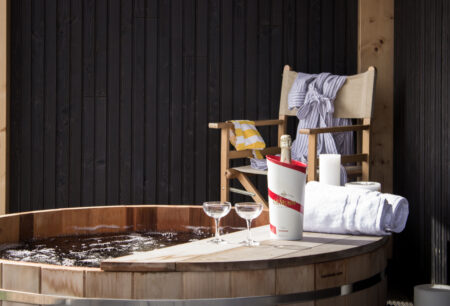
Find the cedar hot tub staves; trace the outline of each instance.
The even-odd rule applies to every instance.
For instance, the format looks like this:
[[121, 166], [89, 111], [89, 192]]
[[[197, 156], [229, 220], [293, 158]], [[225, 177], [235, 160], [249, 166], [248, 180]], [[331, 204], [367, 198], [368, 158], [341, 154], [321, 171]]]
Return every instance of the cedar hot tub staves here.
[[[253, 235], [262, 244], [257, 247], [245, 247], [238, 243], [246, 238], [246, 230], [224, 235], [229, 244], [222, 245], [209, 244], [207, 239], [103, 261], [100, 268], [71, 267], [1, 260], [3, 298], [12, 298], [8, 301], [22, 302], [27, 294], [41, 299], [56, 296], [67, 298], [139, 299], [154, 300], [167, 299], [176, 304], [184, 302], [193, 305], [203, 299], [203, 303], [234, 303], [264, 305], [301, 301], [303, 305], [382, 305], [386, 299], [386, 283], [383, 272], [386, 266], [387, 237], [339, 235], [305, 232], [302, 241], [269, 240], [268, 211], [264, 210], [261, 216], [254, 221]], [[205, 215], [201, 206], [166, 206], [147, 205], [62, 209], [14, 214], [0, 217], [0, 243], [14, 243], [25, 239], [77, 234], [151, 230], [166, 231], [182, 231], [191, 226], [213, 226], [213, 220]], [[246, 223], [233, 211], [220, 222], [225, 226], [242, 226]]]

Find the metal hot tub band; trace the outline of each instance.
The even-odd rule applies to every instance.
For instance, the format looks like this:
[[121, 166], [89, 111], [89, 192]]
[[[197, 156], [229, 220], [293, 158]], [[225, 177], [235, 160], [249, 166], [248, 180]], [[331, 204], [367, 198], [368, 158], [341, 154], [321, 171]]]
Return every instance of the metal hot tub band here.
[[257, 296], [229, 298], [193, 299], [168, 299], [146, 300], [105, 299], [95, 299], [57, 296], [31, 293], [2, 289], [0, 289], [0, 301], [23, 303], [34, 305], [62, 305], [83, 306], [87, 305], [96, 306], [118, 305], [137, 306], [182, 306], [203, 306], [212, 305], [216, 306], [237, 305], [256, 305], [273, 305], [287, 303], [304, 302], [347, 295], [369, 288], [379, 283], [385, 279], [385, 270], [375, 275], [366, 279], [358, 281], [354, 283], [320, 290], [299, 293], [269, 296]]

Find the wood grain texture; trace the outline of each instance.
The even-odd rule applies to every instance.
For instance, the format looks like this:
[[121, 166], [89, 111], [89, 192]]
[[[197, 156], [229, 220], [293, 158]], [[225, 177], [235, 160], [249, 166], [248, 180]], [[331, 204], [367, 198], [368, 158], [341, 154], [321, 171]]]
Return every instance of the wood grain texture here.
[[69, 140], [69, 176], [68, 181], [70, 182], [68, 194], [68, 203], [80, 203], [82, 193], [81, 189], [82, 179], [82, 123], [83, 101], [83, 44], [79, 42], [83, 42], [83, 1], [71, 1], [70, 6], [70, 14], [71, 18], [70, 27], [70, 62], [69, 66], [70, 82], [68, 95], [70, 98], [69, 105]]
[[[145, 100], [144, 137], [145, 141], [144, 146], [144, 153], [145, 157], [144, 170], [145, 175], [144, 184], [144, 203], [156, 203], [157, 179], [157, 152], [155, 148], [158, 142], [158, 138], [155, 132], [157, 129], [157, 121], [158, 115], [156, 111], [158, 99], [157, 92], [158, 68], [158, 19], [152, 18], [145, 18], [145, 25], [146, 32], [145, 43], [146, 56], [145, 65]], [[148, 10], [155, 16], [157, 16], [157, 1], [150, 1], [148, 4]]]
[[61, 230], [63, 235], [72, 235], [93, 233], [94, 232], [99, 233], [116, 232], [122, 230], [127, 230], [132, 225], [127, 223], [127, 213], [125, 207], [112, 207], [105, 209], [99, 207], [85, 210], [72, 210], [64, 211], [61, 217]]
[[293, 303], [288, 303], [278, 304], [281, 306], [281, 305], [288, 306], [315, 306], [315, 302], [313, 301], [309, 301], [311, 302], [307, 302]]
[[96, 31], [95, 24], [96, 4], [94, 0], [85, 0], [81, 6], [82, 12], [82, 17], [81, 24], [83, 29], [82, 36], [82, 43], [83, 62], [81, 75], [82, 81], [82, 108], [80, 116], [80, 120], [81, 134], [80, 138], [81, 144], [81, 149], [80, 198], [80, 204], [88, 206], [93, 205], [95, 196], [94, 192], [95, 176], [95, 109], [96, 105], [94, 96], [95, 94], [95, 35]]
[[157, 112], [157, 137], [158, 141], [156, 146], [158, 162], [156, 166], [157, 170], [157, 202], [163, 204], [168, 204], [169, 199], [170, 179], [170, 162], [164, 162], [162, 161], [170, 159], [171, 130], [170, 129], [171, 125], [170, 114], [171, 102], [170, 98], [171, 92], [171, 64], [170, 66], [171, 56], [171, 1], [164, 0], [158, 3], [158, 12], [160, 15], [158, 26], [158, 53], [159, 57], [157, 62], [158, 68], [158, 80], [156, 112]]
[[106, 139], [107, 146], [106, 151], [106, 203], [119, 203], [120, 201], [120, 117], [120, 70], [121, 24], [120, 11], [121, 13], [120, 1], [108, 1], [106, 8], [108, 10], [105, 16], [107, 21], [107, 70], [106, 74], [107, 78], [106, 93], [107, 100]]
[[[178, 210], [175, 211], [167, 207], [162, 206], [157, 208], [157, 226], [156, 230], [161, 231], [176, 231], [178, 230], [183, 231], [190, 220], [189, 215], [190, 208], [188, 206], [182, 207]], [[158, 220], [165, 220], [168, 222], [158, 222]]]
[[[56, 7], [56, 73], [56, 100], [57, 98], [56, 109], [56, 135], [55, 158], [56, 162], [55, 167], [56, 184], [55, 207], [69, 207], [70, 177], [70, 128], [71, 124], [70, 119], [70, 59], [70, 1], [58, 1]], [[24, 205], [28, 205], [25, 201]]]
[[107, 8], [108, 2], [105, 0], [97, 0], [95, 10], [95, 59], [94, 57], [95, 64], [94, 68], [95, 72], [95, 107], [94, 111], [95, 117], [94, 137], [95, 141], [95, 145], [93, 149], [95, 153], [94, 160], [94, 204], [99, 205], [105, 205], [108, 197], [107, 190], [108, 183], [107, 174], [108, 157], [107, 152], [108, 114], [108, 100], [107, 96], [108, 72], [108, 31], [108, 12]]
[[19, 241], [20, 233], [20, 217], [18, 216], [12, 216], [9, 218], [1, 221], [3, 221], [4, 222], [0, 222], [0, 239], [1, 243], [10, 243], [17, 242]]
[[222, 128], [220, 137], [221, 141], [220, 162], [220, 201], [229, 201], [229, 188], [230, 182], [226, 178], [226, 172], [229, 168], [230, 164], [229, 158], [229, 154], [230, 150], [229, 149], [230, 145], [229, 140], [229, 128]]
[[217, 298], [230, 297], [232, 290], [231, 278], [232, 272], [183, 272], [183, 296], [185, 299], [206, 298]]
[[331, 305], [336, 306], [346, 306], [348, 297], [346, 296], [342, 296], [340, 297], [332, 298], [328, 298], [315, 301], [315, 306], [327, 306]]
[[[13, 163], [14, 160], [17, 160], [17, 154], [18, 148], [17, 143], [14, 148], [10, 148], [10, 160], [9, 164]], [[8, 190], [10, 197], [14, 198], [16, 200], [18, 199], [12, 195], [17, 195], [17, 191], [12, 188], [13, 184], [11, 184], [9, 189]], [[11, 73], [10, 75], [11, 83], [12, 84], [14, 79], [17, 79], [19, 75], [18, 73]], [[19, 44], [19, 43], [17, 39], [15, 40], [11, 39], [10, 44], [11, 48], [15, 48], [13, 47]], [[11, 27], [10, 29], [11, 37], [19, 32], [19, 27], [17, 27], [14, 32]], [[21, 15], [17, 12], [16, 11], [14, 16], [11, 12], [10, 16], [14, 17], [15, 16], [19, 16]], [[2, 161], [0, 161], [0, 165], [2, 162], [4, 166], [0, 166], [1, 167], [7, 166], [4, 163], [6, 160], [2, 159]], [[0, 78], [6, 77], [5, 72], [6, 71], [2, 70], [2, 77]], [[6, 120], [8, 118], [11, 123], [11, 116], [7, 116], [3, 118]], [[10, 96], [11, 98], [13, 88], [10, 85]], [[2, 43], [3, 45], [6, 41], [3, 39], [7, 38], [2, 36]], [[6, 136], [5, 132], [1, 133], [0, 134], [4, 137]], [[4, 4], [8, 2], [3, 0], [2, 5], [6, 5]], [[2, 19], [2, 26], [5, 21], [6, 20]], [[2, 197], [3, 197], [7, 194], [3, 192]], [[2, 127], [6, 124], [2, 122]], [[4, 159], [5, 157], [6, 159], [6, 155], [2, 155]], [[3, 146], [2, 144], [2, 148], [0, 151], [3, 151]], [[4, 116], [8, 113], [4, 112]], [[14, 156], [13, 152], [17, 153]], [[5, 145], [6, 143], [1, 142]], [[2, 66], [4, 70], [5, 67]], [[1, 11], [4, 13], [4, 10]], [[10, 109], [10, 113], [11, 115], [11, 111]], [[3, 122], [3, 119], [1, 119], [2, 121]], [[2, 107], [4, 107], [3, 104]]]
[[[233, 4], [218, 0], [210, 1], [203, 0], [198, 2], [197, 43], [197, 56], [203, 56], [197, 59], [198, 63], [197, 68], [197, 90], [199, 98], [197, 106], [199, 109], [197, 117], [196, 131], [201, 133], [204, 137], [208, 139], [207, 143], [198, 142], [199, 147], [204, 150], [208, 150], [207, 154], [197, 153], [198, 157], [203, 157], [208, 159], [208, 164], [204, 166], [200, 163], [195, 163], [200, 167], [201, 171], [209, 171], [205, 176], [208, 186], [220, 184], [220, 178], [213, 174], [220, 171], [219, 157], [212, 152], [219, 152], [219, 146], [220, 142], [214, 141], [216, 136], [210, 131], [203, 131], [203, 127], [207, 122], [216, 121], [220, 121], [230, 113], [231, 108], [225, 108], [222, 101], [226, 101], [231, 106], [230, 100], [228, 98], [231, 94], [230, 87], [231, 81], [230, 77], [232, 68], [228, 66], [222, 66], [225, 62], [225, 57], [231, 56], [232, 50], [230, 36], [231, 38], [232, 17], [231, 12]], [[212, 197], [219, 191], [207, 188], [207, 197]], [[201, 82], [208, 82], [208, 88], [204, 89]], [[202, 42], [202, 38], [206, 38], [206, 43]], [[230, 63], [231, 58], [228, 58], [228, 63]], [[209, 14], [211, 18], [206, 18]]]
[[345, 260], [340, 260], [338, 261], [327, 262], [316, 264], [315, 267], [315, 286], [316, 290], [331, 288], [339, 286], [339, 284], [343, 284], [347, 283], [347, 270], [348, 272], [347, 263]]
[[63, 226], [63, 220], [62, 216], [63, 214], [59, 211], [51, 211], [53, 212], [38, 213], [34, 214], [34, 223], [33, 221], [34, 228], [34, 232], [35, 238], [40, 238], [49, 237], [58, 233], [64, 233]]
[[[57, 77], [56, 48], [49, 48], [47, 47], [56, 45], [57, 38], [56, 23], [57, 0], [52, 1], [46, 1], [45, 6], [45, 41], [44, 43], [47, 48], [45, 48], [45, 115], [46, 121], [44, 125], [44, 151], [43, 184], [44, 188], [43, 192], [45, 207], [49, 209], [56, 207], [56, 122], [57, 118], [56, 114], [57, 96], [56, 98], [57, 86]], [[12, 211], [17, 211], [20, 209], [15, 209]]]
[[394, 0], [373, 1], [367, 0], [359, 0], [359, 24], [358, 53], [358, 68], [359, 72], [366, 71], [369, 66], [375, 66], [377, 69], [377, 78], [373, 114], [371, 137], [372, 143], [370, 155], [371, 161], [371, 174], [370, 179], [381, 183], [384, 192], [393, 192], [393, 136], [394, 84]]
[[2, 265], [2, 288], [19, 291], [22, 291], [34, 293], [40, 293], [40, 267], [36, 265], [23, 263], [15, 263], [13, 262], [7, 263], [3, 262]]
[[96, 207], [85, 209], [81, 209], [75, 208], [63, 210], [53, 210], [41, 212], [36, 212], [31, 215], [33, 218], [33, 234], [35, 238], [41, 238], [50, 237], [56, 235], [72, 235], [94, 233], [119, 232], [129, 230], [134, 228], [133, 212], [128, 207], [120, 206], [114, 207]]
[[133, 294], [132, 289], [132, 273], [114, 272], [105, 273], [100, 271], [86, 271], [85, 280], [85, 296], [93, 298], [106, 298], [127, 299], [131, 299]]
[[144, 203], [144, 188], [145, 184], [144, 180], [145, 148], [145, 133], [141, 133], [145, 128], [145, 65], [142, 65], [143, 61], [145, 64], [145, 19], [138, 18], [136, 14], [141, 12], [136, 1], [134, 9], [135, 11], [133, 23], [133, 72], [132, 96], [131, 119], [131, 147], [131, 188], [130, 193], [131, 203], [136, 204]]
[[[371, 155], [370, 149], [371, 151], [371, 130], [364, 130], [362, 131], [361, 140], [361, 152], [366, 155], [366, 160], [361, 163], [362, 176], [362, 180], [365, 181], [369, 181], [371, 176], [371, 168], [370, 166], [371, 162], [370, 153]], [[371, 119], [363, 119], [364, 123], [370, 123]]]
[[[346, 258], [347, 270], [347, 277], [346, 279], [347, 283], [353, 283], [373, 276], [384, 270], [386, 268], [387, 260], [387, 248], [381, 248], [367, 254], [360, 255], [347, 259]], [[359, 267], [356, 269], [353, 267]]]
[[[335, 287], [369, 278], [386, 269], [387, 237], [355, 236], [305, 232], [302, 241], [270, 240], [268, 225], [252, 229], [254, 238], [262, 244], [257, 247], [246, 247], [239, 244], [247, 235], [246, 230], [224, 235], [229, 244], [220, 245], [210, 244], [207, 239], [105, 261], [101, 264], [103, 269], [60, 266], [0, 260], [3, 288], [34, 293], [105, 298], [146, 299], [183, 299], [274, 295], [306, 292]], [[86, 233], [88, 226], [90, 232], [103, 232], [106, 225], [107, 230], [122, 232], [125, 228], [119, 224], [127, 224], [127, 228], [135, 229], [138, 221], [142, 230], [158, 228], [158, 223], [178, 224], [179, 229], [186, 230], [185, 224], [210, 227], [212, 219], [203, 217], [202, 208], [197, 206], [175, 206], [163, 205], [145, 206], [129, 205], [131, 206], [56, 209], [47, 211], [13, 214], [0, 217], [0, 225], [8, 226], [11, 219], [17, 223], [35, 224], [32, 230], [21, 225], [18, 236], [28, 238], [71, 233]], [[385, 284], [381, 284], [354, 295], [317, 301], [321, 305], [332, 303], [380, 305], [386, 300]], [[243, 226], [243, 220], [238, 218], [233, 210], [223, 221], [226, 225]], [[50, 230], [43, 230], [44, 224], [54, 220], [61, 220]], [[268, 221], [266, 209], [256, 223]], [[174, 214], [177, 209], [182, 214]]]
[[133, 221], [134, 229], [137, 231], [141, 231], [150, 229], [151, 230], [156, 230], [157, 218], [157, 214], [158, 208], [156, 207], [135, 207], [133, 210]]
[[[169, 188], [169, 197], [167, 203], [172, 203], [182, 198], [183, 183], [182, 179], [183, 155], [179, 153], [183, 150], [183, 137], [184, 131], [180, 125], [183, 121], [183, 114], [180, 110], [183, 108], [183, 51], [182, 46], [183, 42], [182, 33], [183, 26], [182, 22], [171, 22], [170, 63], [171, 63], [170, 80], [170, 109], [168, 113], [170, 116], [170, 124], [168, 128], [170, 131], [170, 137], [167, 142], [170, 143], [170, 152], [168, 156], [170, 159], [170, 164], [169, 175], [170, 179]], [[182, 20], [182, 16], [183, 0], [172, 0], [170, 20]]]
[[[20, 240], [34, 238], [38, 239], [56, 236], [95, 233], [134, 231], [167, 231], [171, 230], [180, 231], [188, 231], [190, 226], [201, 227], [213, 227], [215, 221], [205, 214], [201, 206], [193, 205], [129, 205], [125, 206], [112, 206], [57, 209], [22, 213], [10, 214], [0, 217], [0, 243], [12, 243]], [[221, 222], [221, 226], [242, 227], [246, 224], [233, 209]], [[253, 222], [254, 226], [260, 226], [268, 223], [268, 210], [263, 210], [260, 216]]]
[[303, 266], [294, 267], [280, 268], [276, 269], [276, 294], [286, 294], [302, 292], [313, 291], [315, 288], [315, 282], [314, 284], [315, 276], [315, 265], [301, 265]]
[[9, 35], [10, 29], [9, 20], [10, 4], [9, 0], [2, 0], [0, 3], [0, 79], [0, 214], [4, 214], [8, 211], [9, 181], [8, 175], [9, 159], [9, 81], [9, 50], [10, 44]]
[[120, 71], [119, 80], [120, 78], [119, 119], [119, 178], [120, 182], [119, 189], [119, 203], [125, 204], [131, 202], [131, 185], [132, 139], [132, 108], [133, 102], [132, 93], [133, 67], [132, 63], [133, 57], [133, 28], [134, 24], [133, 15], [133, 1], [120, 1]]
[[84, 270], [82, 267], [78, 270], [73, 269], [69, 270], [62, 269], [59, 267], [54, 268], [48, 267], [41, 267], [41, 293], [44, 294], [67, 296], [84, 297]]
[[248, 296], [253, 296], [274, 295], [276, 290], [276, 284], [275, 269], [264, 269], [266, 270], [243, 271], [231, 271], [231, 297]]
[[[211, 191], [210, 188], [204, 188], [198, 185], [208, 186], [214, 182], [219, 185], [219, 178], [213, 174], [219, 170], [219, 156], [213, 154], [211, 151], [218, 152], [218, 142], [209, 142], [211, 135], [204, 128], [210, 118], [214, 118], [214, 120], [220, 120], [218, 116], [220, 109], [220, 75], [221, 71], [220, 60], [220, 26], [221, 24], [219, 7], [221, 2], [217, 0], [212, 1], [202, 0], [197, 1], [195, 33], [195, 58], [196, 66], [195, 89], [196, 95], [195, 110], [195, 146], [199, 149], [194, 152], [195, 160], [195, 197], [197, 201], [203, 197], [207, 198], [219, 191], [215, 190]], [[200, 141], [201, 138], [206, 141]]]
[[[384, 237], [356, 236], [336, 235], [304, 232], [304, 240], [296, 241], [279, 241], [270, 239], [268, 226], [252, 228], [252, 234], [254, 239], [261, 242], [260, 246], [251, 248], [242, 246], [238, 243], [246, 238], [247, 233], [243, 231], [228, 234], [223, 237], [230, 243], [222, 245], [216, 245], [209, 243], [207, 239], [180, 245], [103, 261], [100, 267], [106, 271], [176, 271], [190, 272], [253, 270], [290, 267], [333, 260], [336, 266], [336, 259], [340, 262], [338, 266], [328, 267], [326, 263], [321, 266], [316, 267], [316, 281], [324, 281], [320, 283], [315, 283], [323, 288], [333, 287], [334, 283], [343, 281], [347, 279], [347, 263], [346, 258], [361, 260], [355, 256], [372, 252], [380, 248], [384, 249], [388, 239]], [[371, 260], [380, 260], [380, 264], [374, 265], [380, 272], [387, 257], [375, 255]], [[325, 272], [332, 269], [341, 270], [336, 272]], [[331, 277], [324, 275], [332, 273]]]
[[308, 161], [309, 166], [307, 169], [307, 180], [310, 181], [316, 181], [317, 179], [317, 173], [316, 171], [318, 158], [317, 157], [317, 134], [310, 134], [312, 135], [308, 135]]
[[133, 273], [133, 299], [159, 299], [163, 298], [168, 299], [179, 299], [183, 298], [183, 276], [181, 272], [175, 273], [159, 273]]
[[[341, 6], [315, 0], [282, 2], [278, 0], [256, 1], [197, 0], [193, 1], [110, 1], [106, 0], [62, 1], [28, 1], [11, 1], [11, 48], [16, 51], [11, 54], [11, 187], [11, 212], [48, 208], [129, 203], [197, 204], [220, 197], [220, 136], [207, 128], [208, 122], [217, 122], [233, 119], [248, 119], [261, 120], [277, 118], [283, 65], [290, 64], [298, 71], [317, 72], [323, 68], [335, 73], [352, 74], [356, 72], [356, 29], [357, 12], [348, 13], [358, 0], [341, 0]], [[276, 128], [260, 128], [268, 145], [276, 145], [278, 138]], [[259, 190], [266, 190], [266, 178], [251, 179]], [[294, 118], [287, 130], [292, 134], [296, 122]], [[231, 201], [245, 198], [233, 195]], [[231, 166], [243, 165], [233, 161]]]
[[[423, 0], [411, 1], [397, 0], [395, 4], [395, 70], [394, 141], [394, 192], [407, 197], [411, 207], [406, 230], [398, 237], [394, 237], [394, 271], [395, 282], [409, 288], [416, 284], [427, 283], [449, 283], [450, 275], [449, 265], [450, 261], [450, 232], [449, 228], [450, 212], [449, 190], [450, 160], [450, 125], [449, 91], [450, 85], [449, 64], [450, 52], [449, 43], [450, 7], [449, 2], [440, 0], [429, 2]], [[416, 266], [416, 271], [411, 271], [410, 266]], [[400, 278], [406, 281], [399, 282]]]
[[[148, 231], [165, 230], [188, 231], [190, 226], [213, 227], [214, 221], [205, 214], [201, 206], [193, 205], [129, 205], [125, 206], [114, 206], [92, 207], [57, 209], [22, 213], [10, 214], [0, 217], [0, 242], [5, 243], [16, 242], [22, 239], [29, 239], [34, 238], [38, 239], [55, 236], [94, 233], [135, 231]], [[221, 226], [242, 227], [246, 224], [233, 209], [221, 222]], [[268, 223], [268, 210], [264, 210], [254, 222], [254, 226], [260, 226]]]

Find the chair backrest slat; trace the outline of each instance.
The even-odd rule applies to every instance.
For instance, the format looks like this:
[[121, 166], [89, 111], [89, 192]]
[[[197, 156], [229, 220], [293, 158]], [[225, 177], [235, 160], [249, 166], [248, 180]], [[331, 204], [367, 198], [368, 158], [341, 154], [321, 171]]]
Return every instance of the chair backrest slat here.
[[288, 109], [288, 95], [293, 83], [297, 76], [297, 72], [293, 71], [291, 71], [291, 68], [287, 65], [283, 69], [282, 84], [280, 102], [279, 115], [296, 116], [297, 111], [295, 109], [291, 110]]
[[[348, 76], [346, 81], [338, 93], [334, 103], [334, 117], [339, 118], [353, 118], [355, 119], [372, 118], [372, 105], [375, 85], [376, 73], [376, 69], [373, 67], [369, 67], [367, 71], [356, 75]], [[291, 116], [295, 116], [297, 112], [297, 109], [289, 110], [288, 107], [288, 94], [297, 75], [297, 72], [291, 70], [289, 66], [285, 66], [283, 73], [282, 85], [280, 101], [279, 115]]]

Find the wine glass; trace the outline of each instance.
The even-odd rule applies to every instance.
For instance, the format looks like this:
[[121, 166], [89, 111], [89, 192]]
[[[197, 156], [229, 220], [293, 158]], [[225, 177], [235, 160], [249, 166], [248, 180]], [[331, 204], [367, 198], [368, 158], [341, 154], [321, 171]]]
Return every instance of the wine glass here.
[[223, 243], [225, 243], [225, 240], [224, 240], [220, 237], [219, 226], [220, 219], [228, 214], [231, 208], [231, 203], [229, 202], [212, 201], [208, 202], [204, 202], [203, 205], [203, 209], [206, 214], [210, 217], [214, 218], [215, 220], [215, 238], [211, 240], [210, 241], [210, 242], [218, 244]]
[[235, 206], [236, 213], [242, 218], [246, 220], [248, 233], [246, 241], [241, 242], [241, 244], [244, 244], [248, 246], [256, 246], [260, 243], [252, 239], [251, 232], [250, 227], [251, 229], [251, 224], [252, 220], [258, 217], [261, 213], [263, 208], [263, 204], [259, 203], [249, 202], [244, 202], [240, 203], [236, 203]]

